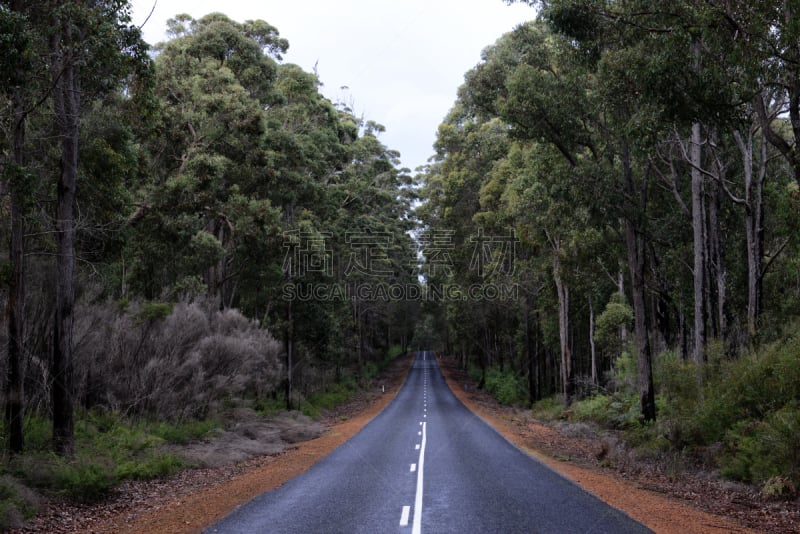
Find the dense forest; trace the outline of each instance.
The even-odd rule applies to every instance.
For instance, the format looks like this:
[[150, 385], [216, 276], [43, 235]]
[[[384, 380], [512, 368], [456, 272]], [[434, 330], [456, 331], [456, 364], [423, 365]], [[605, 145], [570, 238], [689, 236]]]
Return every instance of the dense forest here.
[[[5, 452], [0, 493], [10, 493], [7, 473], [37, 487], [92, 497], [125, 476], [143, 478], [170, 472], [181, 463], [149, 448], [154, 439], [178, 432], [184, 438], [233, 405], [262, 412], [315, 409], [356, 389], [412, 344], [450, 355], [499, 401], [625, 431], [632, 445], [699, 458], [731, 477], [793, 494], [800, 483], [800, 40], [800, 5], [787, 1], [623, 2], [568, 0], [536, 2], [538, 17], [501, 37], [466, 75], [456, 101], [439, 128], [434, 157], [416, 175], [400, 166], [399, 154], [380, 141], [384, 127], [321, 95], [318, 76], [282, 59], [289, 45], [276, 28], [261, 20], [237, 22], [218, 12], [198, 19], [179, 14], [168, 22], [168, 40], [150, 48], [131, 21], [127, 0], [9, 0], [0, 2], [0, 129], [0, 300]], [[136, 451], [135, 462], [118, 455], [122, 442]]]
[[[435, 157], [424, 173], [421, 217], [431, 232], [448, 236], [450, 261], [429, 273], [431, 283], [497, 285], [515, 289], [518, 299], [451, 300], [432, 317], [447, 334], [443, 342], [480, 383], [508, 403], [547, 405], [555, 397], [568, 408], [562, 416], [587, 419], [625, 430], [657, 451], [702, 452], [727, 475], [752, 482], [782, 475], [786, 488], [800, 481], [800, 385], [798, 381], [800, 292], [800, 19], [795, 2], [621, 2], [565, 0], [539, 3], [539, 18], [514, 29], [484, 51], [481, 62], [467, 73], [454, 107], [439, 127]], [[482, 272], [475, 263], [475, 241], [489, 241], [485, 256], [496, 263]], [[512, 240], [513, 266], [501, 249], [501, 237]]]
[[[383, 287], [418, 282], [413, 271], [417, 253], [411, 235], [415, 189], [411, 173], [399, 167], [399, 154], [379, 141], [384, 126], [356, 115], [348, 104], [323, 98], [317, 76], [281, 59], [289, 45], [276, 28], [261, 20], [236, 22], [217, 12], [196, 20], [180, 14], [168, 22], [168, 40], [150, 49], [130, 19], [130, 6], [123, 0], [85, 2], [12, 0], [0, 3], [0, 85], [4, 104], [0, 113], [0, 211], [2, 338], [5, 419], [3, 437], [10, 456], [7, 472], [30, 476], [23, 450], [81, 482], [99, 472], [114, 480], [97, 451], [86, 452], [75, 439], [92, 447], [102, 429], [117, 429], [118, 421], [161, 421], [177, 425], [218, 416], [222, 408], [244, 402], [256, 410], [299, 409], [314, 413], [314, 399], [329, 393], [343, 397], [405, 348], [413, 332], [411, 303], [354, 289], [366, 284]], [[42, 456], [49, 448], [65, 461]]]

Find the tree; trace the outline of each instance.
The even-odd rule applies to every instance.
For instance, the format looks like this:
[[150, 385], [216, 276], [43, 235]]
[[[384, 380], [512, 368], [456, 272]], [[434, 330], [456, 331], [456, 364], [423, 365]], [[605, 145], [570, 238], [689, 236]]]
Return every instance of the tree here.
[[10, 99], [12, 112], [8, 122], [8, 136], [11, 140], [11, 159], [0, 164], [3, 171], [3, 184], [10, 194], [10, 216], [11, 224], [9, 256], [8, 299], [6, 309], [8, 325], [8, 363], [4, 386], [6, 396], [5, 419], [9, 434], [8, 447], [11, 453], [22, 453], [24, 442], [23, 430], [24, 408], [23, 371], [25, 303], [25, 216], [30, 178], [26, 168], [26, 123], [32, 100], [29, 84], [33, 84], [32, 73], [33, 40], [25, 19], [30, 8], [20, 1], [15, 1], [0, 11], [0, 32], [4, 37], [4, 46], [6, 53], [1, 67], [2, 91]]
[[129, 21], [126, 0], [116, 0], [108, 2], [92, 2], [85, 5], [57, 0], [50, 10], [49, 47], [54, 129], [60, 141], [60, 164], [56, 187], [57, 195], [54, 226], [56, 246], [56, 300], [54, 304], [53, 334], [51, 366], [54, 451], [60, 455], [72, 456], [74, 448], [73, 398], [73, 330], [75, 295], [75, 200], [78, 181], [79, 151], [79, 132], [84, 97], [93, 97], [113, 89], [127, 74], [131, 64], [143, 60], [142, 46], [138, 29], [124, 25]]

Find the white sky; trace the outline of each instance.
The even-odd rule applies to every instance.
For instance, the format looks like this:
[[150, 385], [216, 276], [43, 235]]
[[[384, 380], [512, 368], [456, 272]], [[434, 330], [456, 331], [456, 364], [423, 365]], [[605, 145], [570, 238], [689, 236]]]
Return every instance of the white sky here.
[[261, 19], [276, 27], [291, 46], [283, 61], [296, 64], [311, 72], [316, 62], [323, 93], [334, 102], [343, 101], [351, 105], [357, 115], [384, 125], [387, 130], [380, 138], [389, 148], [400, 151], [402, 164], [412, 170], [425, 163], [434, 152], [432, 147], [438, 126], [455, 101], [457, 88], [462, 84], [464, 74], [480, 61], [480, 52], [518, 24], [535, 17], [534, 10], [523, 3], [508, 5], [502, 0], [228, 0], [224, 2], [205, 0], [132, 0], [134, 24], [141, 25], [156, 3], [155, 11], [143, 29], [145, 40], [154, 43], [165, 39], [166, 20], [179, 13], [187, 13], [197, 18], [217, 10], [237, 21]]

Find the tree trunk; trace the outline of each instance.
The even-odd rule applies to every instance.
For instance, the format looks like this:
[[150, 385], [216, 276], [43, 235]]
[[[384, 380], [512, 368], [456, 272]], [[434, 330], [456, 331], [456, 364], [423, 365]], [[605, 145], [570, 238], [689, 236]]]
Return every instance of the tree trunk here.
[[[638, 384], [642, 417], [646, 421], [655, 420], [656, 416], [655, 395], [652, 373], [652, 359], [647, 327], [647, 312], [645, 295], [646, 251], [643, 235], [639, 226], [638, 217], [629, 214], [625, 221], [626, 239], [626, 246], [631, 277], [631, 286], [634, 316], [634, 334], [637, 352], [638, 372]], [[631, 165], [629, 149], [626, 144], [623, 148], [622, 160], [624, 185], [629, 197], [633, 199], [637, 197], [633, 179], [633, 170]], [[646, 208], [646, 201], [647, 191], [646, 184], [642, 184], [640, 195], [640, 204], [639, 208], [643, 214]]]
[[[623, 266], [624, 264], [620, 261], [617, 284], [619, 294], [625, 297], [624, 277], [623, 270]], [[620, 338], [623, 345], [627, 344], [628, 334], [628, 329], [627, 325], [623, 324], [620, 327]]]
[[[721, 339], [727, 339], [727, 273], [724, 260], [724, 241], [722, 235], [720, 215], [722, 192], [718, 183], [712, 183], [709, 198], [708, 225], [708, 265], [714, 281], [715, 299], [715, 312], [714, 316], [715, 330], [715, 335]], [[724, 180], [725, 176], [723, 170], [719, 169], [718, 180]]]
[[766, 139], [762, 135], [760, 148], [761, 152], [757, 175], [753, 175], [755, 164], [753, 154], [753, 134], [751, 130], [746, 140], [739, 131], [734, 131], [734, 137], [742, 157], [745, 195], [744, 201], [745, 215], [747, 270], [747, 325], [748, 337], [751, 342], [757, 337], [757, 322], [761, 307], [761, 276], [763, 252], [763, 186], [766, 175], [767, 145]]
[[553, 252], [553, 275], [557, 293], [558, 301], [559, 334], [561, 361], [561, 386], [565, 404], [567, 405], [571, 404], [574, 394], [574, 385], [571, 353], [569, 343], [569, 287], [563, 282], [559, 257], [559, 248], [556, 240]]
[[702, 365], [706, 338], [705, 325], [705, 298], [706, 288], [705, 284], [706, 268], [705, 252], [706, 248], [704, 206], [704, 178], [700, 170], [702, 162], [701, 141], [701, 124], [695, 122], [692, 126], [691, 147], [691, 162], [692, 166], [691, 175], [692, 207], [693, 244], [694, 256], [693, 272], [694, 284], [694, 339], [693, 358], [698, 365]]
[[[9, 452], [14, 453], [22, 452], [24, 445], [23, 423], [24, 417], [24, 379], [22, 365], [24, 350], [25, 284], [25, 253], [24, 212], [25, 200], [22, 192], [25, 188], [23, 173], [25, 166], [24, 150], [26, 127], [25, 101], [22, 87], [17, 87], [12, 98], [14, 109], [13, 145], [14, 167], [9, 174], [11, 233], [9, 256], [11, 275], [9, 282], [7, 307], [8, 335], [7, 372], [5, 386], [6, 400], [5, 421], [9, 438], [8, 445]], [[19, 2], [14, 2], [13, 10], [21, 11], [22, 7]], [[18, 73], [18, 79], [22, 80], [22, 73]]]
[[291, 411], [294, 407], [292, 398], [293, 394], [293, 350], [294, 346], [293, 339], [293, 332], [294, 326], [293, 319], [292, 300], [287, 301], [287, 316], [286, 339], [286, 380], [285, 384], [286, 404], [287, 411]]
[[63, 456], [72, 456], [74, 451], [72, 342], [74, 302], [74, 206], [78, 169], [78, 131], [80, 116], [80, 89], [77, 59], [72, 56], [77, 44], [73, 41], [75, 37], [70, 21], [55, 21], [54, 26], [60, 29], [55, 31], [51, 40], [51, 51], [53, 58], [53, 73], [54, 87], [53, 96], [56, 130], [61, 138], [61, 170], [58, 181], [55, 229], [56, 249], [56, 300], [53, 330], [53, 351], [51, 365], [53, 424], [53, 446], [56, 453]]
[[591, 358], [591, 379], [593, 387], [598, 385], [598, 377], [597, 354], [594, 338], [595, 328], [595, 318], [591, 296], [589, 302], [589, 339]]

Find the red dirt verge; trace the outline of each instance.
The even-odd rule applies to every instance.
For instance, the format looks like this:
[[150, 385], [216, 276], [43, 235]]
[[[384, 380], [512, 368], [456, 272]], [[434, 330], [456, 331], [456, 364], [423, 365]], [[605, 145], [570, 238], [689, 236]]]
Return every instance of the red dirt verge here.
[[[715, 481], [685, 477], [665, 482], [666, 477], [639, 469], [620, 470], [600, 467], [597, 442], [573, 436], [534, 420], [529, 411], [501, 406], [488, 396], [472, 387], [464, 391], [469, 378], [449, 360], [438, 358], [448, 385], [459, 400], [517, 447], [579, 485], [602, 500], [659, 533], [699, 533], [800, 532], [800, 511], [797, 503], [761, 503], [755, 496], [742, 493], [741, 489], [726, 491]], [[238, 506], [260, 494], [280, 486], [305, 471], [355, 434], [391, 401], [403, 383], [414, 358], [397, 361], [373, 388], [323, 419], [328, 428], [320, 437], [296, 444], [293, 448], [276, 455], [258, 457], [232, 466], [209, 469], [191, 469], [174, 476], [155, 481], [126, 483], [108, 502], [87, 506], [51, 504], [35, 522], [21, 532], [65, 533], [69, 532], [116, 533], [196, 533], [218, 521]]]

